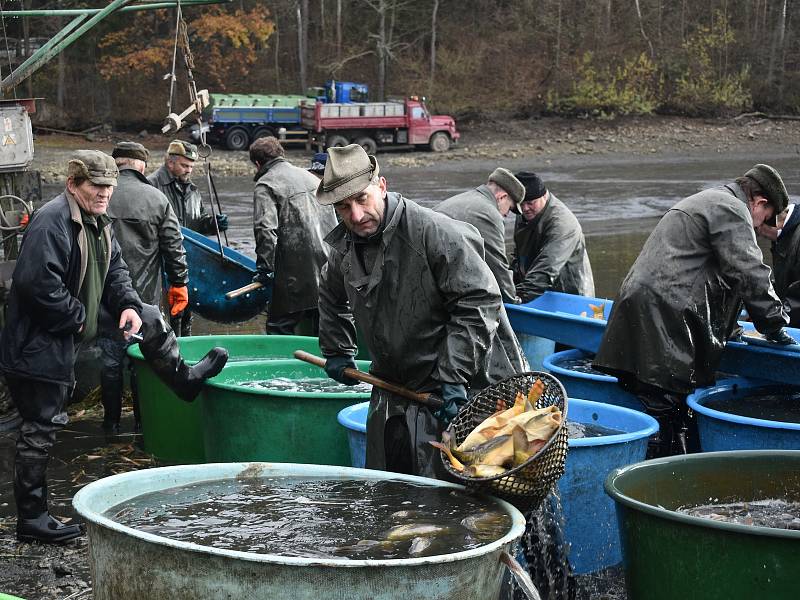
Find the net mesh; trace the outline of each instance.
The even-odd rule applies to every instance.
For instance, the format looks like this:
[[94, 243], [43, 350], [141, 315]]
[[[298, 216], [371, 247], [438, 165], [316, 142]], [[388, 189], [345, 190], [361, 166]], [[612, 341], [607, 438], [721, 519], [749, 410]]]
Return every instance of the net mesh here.
[[518, 392], [525, 396], [538, 378], [544, 385], [544, 391], [535, 405], [537, 409], [555, 405], [562, 411], [562, 422], [558, 429], [541, 450], [522, 464], [496, 476], [481, 478], [467, 476], [453, 468], [444, 453], [440, 452], [441, 459], [447, 471], [469, 489], [475, 492], [489, 494], [508, 501], [524, 512], [537, 509], [564, 472], [568, 443], [568, 433], [566, 425], [567, 411], [567, 396], [563, 385], [551, 374], [543, 372], [527, 372], [508, 378], [480, 391], [459, 412], [448, 428], [456, 444], [460, 444], [475, 427], [504, 407], [511, 407]]

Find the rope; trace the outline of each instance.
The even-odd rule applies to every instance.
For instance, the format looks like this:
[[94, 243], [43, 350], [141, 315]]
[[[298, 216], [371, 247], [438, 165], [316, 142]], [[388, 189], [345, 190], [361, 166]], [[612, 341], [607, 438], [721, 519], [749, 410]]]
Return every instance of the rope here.
[[[13, 73], [12, 60], [10, 49], [8, 43], [8, 37], [6, 32], [4, 11], [3, 9], [2, 0], [0, 0], [0, 23], [2, 23], [2, 30], [5, 41], [5, 45], [7, 58], [9, 66], [9, 74]], [[16, 84], [12, 89], [13, 91], [14, 99], [17, 100]], [[0, 79], [2, 79], [1, 72], [0, 74]]]

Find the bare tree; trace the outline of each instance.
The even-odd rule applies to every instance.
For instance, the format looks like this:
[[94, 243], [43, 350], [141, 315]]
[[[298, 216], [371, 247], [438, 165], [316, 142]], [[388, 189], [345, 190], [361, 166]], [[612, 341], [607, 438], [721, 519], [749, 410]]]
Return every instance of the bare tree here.
[[436, 59], [437, 26], [437, 16], [439, 5], [439, 0], [433, 0], [433, 5], [431, 17], [431, 36], [430, 59], [430, 73], [428, 91], [428, 98], [432, 97], [435, 83]]
[[655, 58], [654, 48], [650, 40], [645, 31], [644, 26], [642, 14], [639, 0], [634, 0], [636, 11], [637, 13], [640, 31], [643, 38], [646, 42], [649, 49], [649, 53], [651, 58]]
[[309, 0], [297, 0], [296, 9], [298, 44], [299, 77], [301, 90], [305, 91], [308, 86], [308, 77], [307, 68], [309, 52], [308, 49], [308, 28], [309, 6]]

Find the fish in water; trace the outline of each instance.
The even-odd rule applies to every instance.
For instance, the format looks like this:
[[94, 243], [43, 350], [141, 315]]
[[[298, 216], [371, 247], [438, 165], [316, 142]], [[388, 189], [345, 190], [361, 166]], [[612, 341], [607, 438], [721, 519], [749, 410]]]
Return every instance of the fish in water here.
[[449, 527], [428, 523], [411, 524], [401, 525], [393, 527], [387, 532], [386, 537], [387, 541], [405, 541], [412, 540], [419, 537], [433, 537], [450, 533]]
[[465, 528], [480, 537], [490, 537], [494, 539], [503, 534], [509, 529], [510, 523], [510, 518], [508, 514], [503, 513], [496, 511], [489, 511], [489, 512], [473, 514], [462, 519], [461, 524]]
[[412, 540], [410, 548], [408, 552], [410, 556], [418, 556], [422, 555], [431, 547], [433, 543], [433, 539], [429, 537], [416, 537]]
[[[604, 315], [605, 303], [603, 303], [596, 305], [590, 303], [589, 306], [592, 312], [592, 319], [604, 319], [605, 317]], [[585, 317], [589, 316], [587, 311], [582, 311], [579, 316]]]
[[402, 510], [394, 512], [390, 515], [390, 519], [394, 521], [421, 520], [428, 517], [428, 513], [420, 510]]

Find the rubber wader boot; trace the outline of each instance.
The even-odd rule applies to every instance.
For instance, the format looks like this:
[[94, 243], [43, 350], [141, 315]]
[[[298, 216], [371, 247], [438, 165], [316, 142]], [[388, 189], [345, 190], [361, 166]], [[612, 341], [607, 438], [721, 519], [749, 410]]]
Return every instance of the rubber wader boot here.
[[141, 433], [141, 416], [139, 400], [138, 382], [135, 369], [132, 364], [129, 371], [130, 379], [130, 385], [132, 396], [133, 411], [134, 417], [134, 433]]
[[103, 429], [107, 434], [116, 435], [120, 434], [120, 424], [122, 403], [123, 383], [122, 379], [104, 370], [101, 373], [101, 399], [104, 410]]
[[224, 367], [228, 358], [227, 349], [216, 347], [209, 351], [196, 365], [189, 367], [181, 357], [176, 337], [172, 331], [165, 331], [159, 334], [145, 339], [140, 345], [144, 357], [153, 370], [178, 397], [187, 402], [192, 402], [200, 392], [206, 379], [216, 376]]
[[17, 509], [17, 539], [21, 541], [37, 541], [47, 543], [59, 543], [71, 540], [84, 534], [84, 527], [79, 524], [67, 525], [60, 522], [49, 514], [47, 506], [47, 494], [46, 471], [49, 458], [24, 458], [17, 455], [15, 461], [14, 492]]

